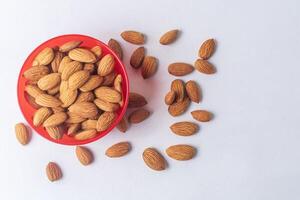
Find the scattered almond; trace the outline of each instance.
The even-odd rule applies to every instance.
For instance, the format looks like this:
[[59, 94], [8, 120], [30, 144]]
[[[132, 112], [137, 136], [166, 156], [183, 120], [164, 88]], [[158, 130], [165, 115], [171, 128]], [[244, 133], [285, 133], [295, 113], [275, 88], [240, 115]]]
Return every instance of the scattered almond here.
[[170, 126], [170, 128], [172, 131], [174, 133], [181, 136], [189, 136], [195, 134], [198, 130], [199, 128], [197, 124], [191, 122], [183, 121], [184, 122], [180, 122], [174, 123], [174, 124]]
[[193, 118], [198, 121], [203, 122], [207, 122], [211, 120], [212, 118], [212, 114], [209, 112], [205, 110], [196, 110], [191, 112]]
[[172, 102], [174, 102], [176, 97], [176, 93], [174, 91], [170, 91], [166, 94], [165, 99], [165, 103], [166, 105], [170, 105], [174, 103]]
[[48, 179], [52, 182], [56, 181], [62, 178], [62, 173], [60, 168], [57, 164], [53, 162], [49, 162], [46, 167], [46, 172]]
[[168, 111], [170, 114], [171, 115], [175, 117], [176, 116], [178, 116], [184, 113], [187, 109], [190, 104], [190, 101], [188, 97], [185, 97], [183, 101], [174, 103], [173, 104], [169, 106]]
[[117, 126], [118, 130], [124, 133], [127, 131], [128, 127], [126, 119], [127, 118], [123, 116], [121, 120], [120, 121]]
[[154, 75], [157, 70], [158, 64], [158, 62], [156, 58], [152, 56], [145, 56], [142, 63], [141, 70], [142, 77], [145, 79], [147, 79]]
[[167, 148], [166, 151], [167, 155], [172, 158], [176, 160], [183, 161], [192, 159], [195, 155], [196, 153], [196, 149], [193, 147], [189, 145], [185, 145], [181, 144], [179, 145], [174, 145]]
[[136, 49], [131, 56], [130, 60], [130, 64], [133, 68], [138, 69], [140, 67], [141, 67], [143, 60], [145, 56], [145, 49], [144, 47], [140, 47]]
[[152, 169], [158, 171], [164, 170], [166, 167], [166, 162], [162, 155], [155, 149], [153, 148], [146, 148], [143, 153], [143, 159], [147, 166]]
[[145, 109], [139, 109], [134, 111], [129, 115], [128, 120], [131, 123], [139, 123], [143, 121], [149, 117], [150, 113], [150, 112]]
[[20, 144], [25, 145], [29, 143], [29, 133], [26, 127], [23, 123], [19, 123], [15, 125], [15, 131], [16, 137]]
[[174, 91], [175, 93], [176, 98], [176, 102], [182, 102], [184, 99], [186, 95], [185, 94], [185, 88], [184, 83], [183, 81], [179, 79], [176, 79], [172, 81], [171, 86], [171, 91]]
[[128, 142], [121, 142], [116, 144], [115, 144], [110, 147], [106, 150], [105, 155], [112, 158], [119, 157], [121, 157], [125, 155], [130, 151], [131, 147], [130, 143]]
[[191, 73], [192, 71], [193, 73], [194, 67], [191, 65], [186, 63], [178, 62], [177, 63], [173, 63], [168, 66], [168, 72], [173, 75], [176, 76], [183, 76]]
[[201, 99], [201, 95], [200, 90], [196, 82], [191, 80], [189, 81], [185, 84], [185, 88], [188, 96], [192, 102], [199, 103]]
[[205, 74], [214, 74], [216, 71], [215, 67], [209, 62], [205, 60], [199, 59], [196, 60], [194, 65], [196, 69], [200, 72], [204, 73]]
[[214, 39], [209, 39], [205, 41], [201, 46], [198, 53], [199, 57], [205, 60], [209, 59], [211, 57], [215, 50], [215, 44]]
[[139, 32], [135, 31], [125, 31], [121, 33], [121, 37], [126, 41], [133, 44], [141, 45], [145, 43], [145, 38], [143, 34]]
[[93, 155], [92, 153], [88, 148], [80, 146], [77, 146], [76, 149], [76, 155], [78, 159], [81, 164], [86, 166], [87, 165], [91, 164], [93, 160]]
[[121, 46], [118, 41], [117, 41], [114, 39], [110, 39], [108, 43], [108, 45], [110, 48], [111, 49], [112, 49], [119, 59], [120, 57], [121, 61], [123, 57], [123, 52]]
[[161, 45], [162, 44], [163, 45], [167, 45], [173, 43], [177, 38], [177, 36], [179, 31], [177, 30], [171, 30], [167, 32], [162, 35], [159, 41]]
[[135, 108], [145, 106], [147, 103], [147, 99], [146, 101], [145, 97], [140, 94], [134, 92], [130, 92], [129, 95], [129, 100], [128, 107], [131, 108]]

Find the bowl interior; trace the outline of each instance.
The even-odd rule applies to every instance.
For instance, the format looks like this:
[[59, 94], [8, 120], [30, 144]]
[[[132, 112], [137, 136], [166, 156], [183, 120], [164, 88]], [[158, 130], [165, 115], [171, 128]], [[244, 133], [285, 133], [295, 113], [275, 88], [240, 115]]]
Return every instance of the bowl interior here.
[[[40, 135], [49, 140], [56, 143], [67, 145], [79, 145], [89, 143], [97, 140], [109, 133], [118, 123], [122, 118], [126, 110], [128, 102], [129, 85], [128, 80], [127, 74], [124, 66], [120, 59], [116, 55], [109, 47], [100, 41], [94, 38], [88, 36], [80, 35], [63, 35], [51, 39], [45, 42], [36, 48], [28, 57], [24, 63], [20, 72], [19, 76], [17, 89], [19, 106], [22, 112], [29, 125]], [[23, 76], [24, 71], [31, 67], [34, 59], [38, 53], [46, 47], [50, 47], [54, 48], [72, 40], [79, 40], [83, 42], [79, 47], [84, 47], [91, 48], [97, 45], [102, 48], [102, 55], [111, 54], [114, 56], [116, 62], [115, 67], [115, 72], [121, 74], [122, 78], [122, 92], [124, 104], [117, 112], [118, 116], [114, 122], [111, 127], [104, 131], [98, 133], [96, 137], [90, 139], [84, 140], [75, 140], [74, 138], [64, 134], [63, 138], [59, 140], [55, 140], [51, 138], [42, 126], [36, 128], [33, 124], [33, 116], [36, 110], [29, 102], [29, 98], [25, 91], [25, 87], [27, 83], [27, 81]]]

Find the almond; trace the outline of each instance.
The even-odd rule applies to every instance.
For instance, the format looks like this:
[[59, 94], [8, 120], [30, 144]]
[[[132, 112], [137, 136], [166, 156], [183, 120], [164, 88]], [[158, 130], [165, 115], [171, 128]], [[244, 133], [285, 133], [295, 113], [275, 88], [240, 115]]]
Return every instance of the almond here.
[[162, 35], [159, 41], [161, 45], [162, 44], [163, 45], [167, 45], [173, 43], [177, 38], [177, 36], [179, 31], [177, 30], [171, 30], [167, 32]]
[[47, 127], [45, 128], [47, 132], [52, 139], [57, 140], [61, 139], [63, 136], [63, 128], [60, 126], [55, 126], [51, 127]]
[[71, 75], [68, 81], [69, 85], [69, 89], [74, 90], [79, 88], [87, 82], [90, 76], [89, 72], [84, 70], [80, 70], [82, 71], [78, 71]]
[[43, 107], [39, 109], [35, 112], [33, 119], [33, 124], [34, 126], [38, 126], [42, 125], [45, 120], [52, 114], [52, 110], [48, 108], [44, 107]]
[[23, 123], [19, 123], [15, 125], [15, 131], [16, 137], [20, 144], [24, 145], [28, 144], [30, 139], [29, 137], [29, 133], [26, 127]]
[[177, 102], [169, 106], [168, 111], [170, 114], [171, 115], [175, 117], [176, 116], [178, 116], [184, 113], [187, 109], [190, 104], [190, 101], [188, 97], [185, 97], [183, 101], [179, 102]]
[[68, 56], [73, 60], [86, 63], [94, 63], [98, 60], [97, 59], [94, 53], [87, 49], [83, 48], [76, 48], [74, 49], [70, 51], [69, 50]]
[[83, 41], [77, 41], [73, 40], [75, 41], [70, 41], [65, 43], [59, 47], [59, 51], [62, 52], [67, 52], [73, 49], [78, 47], [82, 42]]
[[92, 102], [94, 99], [95, 98], [93, 93], [91, 92], [82, 92], [77, 98], [76, 103], [85, 102]]
[[74, 137], [76, 140], [84, 140], [93, 138], [97, 135], [97, 131], [95, 129], [92, 129], [88, 130], [84, 130], [76, 134]]
[[121, 142], [116, 144], [115, 144], [110, 147], [106, 150], [105, 155], [112, 158], [119, 157], [126, 155], [131, 149], [131, 146], [129, 142]]
[[122, 98], [120, 93], [114, 89], [109, 87], [103, 86], [100, 87], [94, 90], [94, 92], [97, 98], [101, 99], [105, 101], [113, 103], [117, 103], [121, 101], [121, 97]]
[[64, 56], [64, 55], [63, 53], [58, 51], [57, 53], [56, 51], [54, 58], [51, 63], [51, 67], [53, 72], [58, 72], [59, 66]]
[[121, 74], [118, 74], [115, 79], [114, 82], [114, 89], [121, 93], [122, 93], [122, 78]]
[[84, 92], [88, 92], [91, 91], [100, 86], [103, 81], [103, 77], [102, 77], [98, 75], [94, 75], [90, 76], [89, 80], [82, 86], [80, 87], [80, 91]]
[[55, 56], [54, 53], [53, 49], [49, 47], [47, 47], [40, 52], [38, 54], [35, 58], [33, 62], [34, 64], [34, 66], [41, 65], [46, 65], [50, 64], [54, 57]]
[[35, 102], [39, 105], [45, 107], [57, 107], [61, 105], [63, 103], [60, 100], [55, 97], [52, 96], [47, 94], [41, 94], [36, 97]]
[[76, 90], [72, 90], [68, 88], [65, 90], [64, 90], [60, 93], [60, 97], [59, 97], [62, 102], [63, 102], [62, 107], [68, 107], [74, 103], [77, 97], [78, 93], [78, 91]]
[[39, 95], [44, 93], [41, 89], [34, 85], [26, 85], [25, 88], [25, 90], [27, 93], [28, 94], [34, 98], [35, 98]]
[[117, 117], [115, 113], [111, 112], [104, 112], [103, 115], [102, 113], [98, 119], [97, 124], [97, 131], [104, 131], [108, 129], [113, 123], [114, 122], [116, 117]]
[[90, 50], [99, 58], [100, 58], [102, 54], [102, 48], [99, 46], [95, 46]]
[[68, 114], [68, 119], [65, 121], [68, 123], [78, 123], [82, 122], [86, 120], [86, 118], [82, 117], [79, 115], [75, 113], [70, 112], [66, 113]]
[[93, 74], [95, 72], [96, 68], [94, 64], [92, 63], [85, 63], [83, 69], [84, 70], [86, 70], [90, 72], [90, 74]]
[[141, 95], [137, 93], [133, 92], [130, 92], [129, 95], [129, 100], [128, 107], [131, 108], [135, 108], [145, 106], [147, 103], [146, 98]]
[[78, 159], [81, 164], [86, 166], [87, 165], [91, 164], [93, 160], [93, 155], [92, 153], [88, 148], [80, 146], [77, 146], [76, 149], [76, 155]]
[[64, 69], [67, 65], [68, 63], [72, 62], [72, 59], [68, 56], [64, 56], [59, 65], [58, 72], [61, 73], [62, 73]]
[[61, 169], [60, 168], [57, 164], [53, 162], [49, 162], [46, 168], [46, 173], [48, 178], [51, 182], [56, 181], [60, 179], [61, 179], [62, 175]]
[[199, 128], [197, 124], [191, 122], [183, 121], [184, 122], [180, 122], [174, 123], [174, 124], [170, 126], [170, 128], [172, 131], [174, 133], [181, 136], [189, 136], [195, 134], [198, 130]]
[[175, 101], [176, 96], [174, 91], [170, 91], [166, 94], [165, 99], [165, 103], [166, 105], [170, 105], [173, 104], [174, 100]]
[[128, 127], [126, 119], [127, 118], [123, 116], [121, 120], [120, 121], [117, 126], [118, 130], [124, 133], [127, 131]]
[[118, 105], [120, 104], [107, 102], [103, 100], [97, 98], [97, 99], [94, 100], [95, 105], [101, 110], [110, 112], [118, 110], [120, 106]]
[[30, 68], [25, 71], [23, 75], [24, 75], [24, 76], [27, 80], [36, 81], [37, 81], [44, 76], [48, 74], [49, 74], [49, 68], [45, 66], [34, 66]]
[[67, 114], [63, 112], [58, 112], [60, 113], [55, 113], [53, 114], [44, 121], [43, 126], [46, 127], [54, 127], [59, 125], [65, 122], [67, 118]]
[[117, 41], [114, 39], [110, 39], [108, 43], [108, 45], [110, 48], [111, 49], [112, 49], [117, 56], [118, 58], [122, 60], [123, 56], [123, 52], [121, 46], [118, 41]]
[[173, 80], [171, 84], [171, 91], [174, 91], [175, 93], [177, 103], [178, 102], [180, 102], [184, 100], [185, 96], [185, 89], [184, 82], [182, 80], [178, 79], [174, 80]]
[[156, 58], [152, 56], [145, 56], [145, 57], [142, 63], [141, 70], [142, 77], [145, 79], [149, 78], [154, 75], [157, 70], [158, 64], [158, 62]]
[[66, 67], [64, 67], [61, 75], [61, 79], [65, 81], [66, 80], [68, 80], [71, 75], [78, 71], [82, 70], [83, 66], [81, 65], [83, 64], [77, 61], [71, 61], [66, 64]]
[[139, 109], [134, 111], [129, 115], [128, 120], [131, 123], [139, 123], [143, 121], [149, 117], [150, 113], [150, 112], [145, 109]]
[[117, 75], [115, 72], [111, 72], [113, 73], [108, 74], [110, 75], [104, 76], [104, 80], [102, 84], [104, 86], [112, 86], [114, 82], [114, 80]]
[[209, 62], [205, 60], [199, 59], [196, 60], [194, 65], [196, 69], [200, 72], [204, 73], [205, 74], [214, 74], [216, 71], [215, 67]]
[[73, 135], [74, 135], [80, 130], [81, 126], [81, 124], [77, 123], [73, 123], [75, 124], [70, 124], [67, 131], [67, 134], [72, 136]]
[[96, 129], [97, 125], [97, 120], [89, 120], [91, 119], [84, 121], [81, 123], [81, 127], [83, 130]]
[[173, 75], [176, 76], [183, 76], [191, 73], [192, 71], [193, 73], [194, 67], [191, 65], [186, 63], [178, 62], [177, 63], [173, 63], [168, 66], [168, 72]]
[[101, 76], [105, 76], [109, 74], [114, 70], [115, 62], [113, 56], [110, 54], [108, 54], [104, 56], [100, 61], [98, 67], [98, 74]]
[[166, 167], [166, 162], [162, 155], [155, 149], [153, 148], [146, 148], [143, 153], [143, 159], [147, 166], [152, 169], [158, 171], [164, 170]]
[[215, 50], [215, 44], [214, 39], [209, 39], [205, 41], [201, 46], [198, 53], [199, 57], [205, 60], [209, 59], [211, 57]]
[[208, 112], [210, 111], [202, 110], [196, 110], [191, 112], [193, 118], [198, 121], [203, 122], [207, 122], [211, 120], [212, 118], [212, 113]]
[[30, 106], [36, 109], [40, 109], [38, 108], [42, 107], [35, 102], [35, 98], [31, 96], [26, 93], [25, 96], [25, 97], [27, 101]]
[[53, 113], [64, 112], [65, 112], [65, 109], [63, 107], [59, 106], [57, 107], [53, 107], [51, 108]]
[[125, 31], [121, 33], [121, 37], [126, 41], [130, 43], [140, 45], [145, 43], [145, 38], [143, 34], [139, 32], [135, 31], [128, 30], [130, 31]]
[[143, 60], [145, 56], [145, 49], [144, 47], [140, 47], [136, 49], [131, 56], [130, 60], [130, 64], [133, 68], [138, 69], [142, 64]]
[[186, 91], [188, 96], [192, 102], [199, 103], [201, 99], [201, 95], [200, 90], [196, 82], [191, 80], [187, 82], [185, 86]]
[[94, 103], [88, 102], [79, 102], [81, 103], [76, 103], [72, 105], [69, 107], [69, 111], [78, 115], [84, 118], [91, 118], [97, 115], [98, 113], [98, 109]]
[[58, 73], [52, 73], [47, 75], [46, 75], [40, 79], [39, 80], [37, 84], [40, 89], [43, 90], [49, 90], [53, 88], [59, 84], [61, 80], [61, 75]]
[[60, 84], [58, 84], [58, 85], [53, 88], [52, 88], [48, 90], [47, 91], [48, 94], [50, 95], [54, 95], [58, 93], [60, 89]]
[[167, 155], [172, 158], [176, 160], [182, 161], [186, 160], [190, 160], [191, 159], [195, 156], [196, 152], [196, 149], [193, 147], [189, 145], [186, 145], [180, 144], [178, 145], [174, 145], [167, 148], [166, 151]]

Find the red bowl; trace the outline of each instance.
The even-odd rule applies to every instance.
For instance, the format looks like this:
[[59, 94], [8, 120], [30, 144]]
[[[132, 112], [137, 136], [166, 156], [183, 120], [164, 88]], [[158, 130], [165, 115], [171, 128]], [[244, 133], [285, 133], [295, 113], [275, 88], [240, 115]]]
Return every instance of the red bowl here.
[[[21, 69], [18, 80], [17, 92], [19, 105], [22, 112], [29, 125], [40, 135], [50, 141], [61, 144], [68, 145], [80, 145], [85, 144], [96, 141], [109, 133], [119, 122], [122, 118], [125, 113], [128, 104], [129, 84], [128, 77], [126, 72], [125, 67], [120, 59], [116, 55], [107, 45], [100, 41], [94, 38], [88, 36], [82, 35], [73, 34], [69, 35], [64, 35], [53, 38], [43, 43], [36, 48], [28, 57], [25, 61]], [[91, 48], [97, 45], [102, 48], [102, 55], [111, 54], [114, 56], [116, 62], [115, 67], [115, 72], [121, 74], [123, 82], [122, 83], [122, 89], [124, 104], [117, 112], [118, 116], [114, 123], [105, 131], [99, 132], [97, 136], [93, 138], [85, 140], [76, 140], [66, 134], [59, 140], [55, 140], [50, 137], [43, 127], [35, 127], [33, 124], [33, 116], [36, 109], [29, 104], [27, 95], [25, 93], [25, 88], [27, 80], [23, 76], [24, 71], [31, 67], [34, 59], [38, 53], [46, 47], [54, 47], [59, 46], [67, 42], [73, 40], [77, 40], [82, 41], [81, 47]]]

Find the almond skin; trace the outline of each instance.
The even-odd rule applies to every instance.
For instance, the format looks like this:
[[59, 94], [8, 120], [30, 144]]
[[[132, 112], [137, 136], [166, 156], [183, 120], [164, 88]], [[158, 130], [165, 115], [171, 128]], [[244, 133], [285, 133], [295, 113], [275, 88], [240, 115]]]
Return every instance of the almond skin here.
[[34, 98], [35, 98], [39, 95], [44, 93], [40, 88], [35, 85], [26, 85], [25, 88], [25, 90], [27, 93], [28, 94]]
[[171, 131], [176, 134], [182, 136], [189, 136], [195, 134], [198, 130], [199, 128], [197, 124], [191, 122], [183, 121], [184, 122], [180, 122], [174, 123], [174, 124], [170, 126]]
[[135, 108], [145, 106], [147, 103], [147, 99], [146, 101], [145, 97], [140, 94], [134, 92], [130, 92], [129, 95], [129, 100], [128, 107], [131, 108]]
[[28, 144], [30, 139], [29, 134], [29, 133], [26, 126], [22, 123], [19, 123], [15, 125], [15, 131], [16, 137], [20, 144], [24, 145]]
[[42, 90], [48, 90], [53, 88], [59, 84], [61, 80], [61, 75], [58, 73], [52, 73], [47, 75], [46, 75], [40, 79], [39, 80], [37, 83], [38, 87]]
[[139, 109], [134, 111], [129, 115], [128, 120], [131, 123], [139, 123], [143, 121], [149, 117], [150, 113], [150, 112], [145, 109]]
[[177, 30], [171, 30], [167, 32], [162, 35], [159, 41], [161, 45], [162, 44], [163, 45], [167, 45], [173, 43], [177, 38], [177, 36], [179, 31]]
[[74, 49], [70, 51], [69, 50], [68, 56], [73, 60], [85, 63], [94, 63], [98, 60], [97, 59], [94, 53], [87, 49], [83, 48], [76, 48]]
[[145, 49], [144, 47], [140, 47], [136, 49], [131, 56], [130, 60], [130, 64], [133, 68], [138, 69], [140, 67], [141, 67], [143, 61], [145, 56]]
[[35, 66], [40, 65], [46, 65], [50, 64], [54, 57], [55, 56], [54, 53], [53, 49], [49, 47], [47, 47], [40, 52], [38, 54], [35, 58], [33, 62], [34, 67]]
[[166, 94], [165, 99], [165, 103], [166, 105], [170, 105], [173, 104], [174, 100], [175, 102], [176, 95], [174, 91], [170, 91]]
[[97, 98], [101, 99], [105, 101], [113, 103], [117, 103], [121, 101], [122, 98], [120, 93], [114, 89], [109, 87], [103, 86], [100, 87], [93, 91], [94, 92]]
[[201, 95], [200, 90], [196, 82], [191, 80], [189, 81], [185, 84], [185, 86], [186, 92], [188, 96], [192, 102], [199, 103], [201, 99]]
[[78, 47], [83, 42], [81, 41], [70, 41], [66, 43], [65, 43], [59, 47], [59, 51], [62, 52], [67, 52], [73, 49]]
[[81, 65], [83, 64], [77, 61], [72, 61], [68, 63], [67, 62], [66, 67], [64, 67], [61, 75], [61, 79], [64, 80], [68, 80], [71, 75], [78, 71], [82, 70], [83, 66]]
[[144, 150], [143, 155], [143, 159], [146, 165], [150, 168], [154, 170], [159, 171], [164, 170], [166, 167], [166, 162], [162, 155], [155, 149], [153, 148], [148, 148]]
[[126, 122], [126, 117], [123, 116], [119, 123], [118, 123], [117, 127], [119, 131], [125, 133], [127, 131], [128, 127], [127, 120]]
[[207, 74], [212, 74], [216, 73], [216, 70], [214, 66], [209, 62], [205, 60], [199, 59], [196, 60], [194, 65], [197, 70], [202, 73]]
[[173, 104], [169, 106], [168, 111], [170, 115], [176, 117], [174, 116], [178, 116], [184, 113], [187, 109], [190, 104], [190, 101], [188, 97], [186, 97], [183, 101], [174, 103]]
[[60, 113], [55, 113], [46, 119], [43, 124], [44, 127], [54, 127], [59, 125], [65, 122], [67, 118], [67, 114], [63, 112], [58, 112]]
[[114, 57], [110, 54], [108, 54], [104, 56], [100, 61], [98, 67], [98, 74], [101, 76], [105, 76], [109, 74], [114, 70], [115, 62]]
[[101, 110], [111, 112], [118, 110], [120, 106], [118, 105], [120, 104], [107, 102], [103, 100], [97, 98], [97, 99], [94, 100], [94, 104]]
[[61, 139], [63, 136], [63, 127], [59, 126], [55, 126], [51, 127], [47, 127], [45, 128], [47, 132], [52, 139], [57, 140]]
[[104, 112], [103, 115], [102, 113], [98, 119], [97, 124], [97, 131], [104, 131], [108, 129], [113, 123], [116, 117], [117, 117], [115, 113], [111, 112]]
[[116, 144], [115, 144], [110, 147], [106, 150], [105, 155], [112, 158], [121, 157], [125, 155], [131, 150], [131, 146], [129, 142], [121, 142]]
[[69, 89], [74, 90], [75, 90], [81, 87], [82, 86], [89, 80], [90, 74], [89, 72], [85, 70], [80, 70], [82, 71], [78, 71], [71, 75], [68, 81], [69, 87]]
[[198, 53], [199, 57], [205, 60], [209, 59], [211, 57], [215, 50], [215, 43], [214, 39], [209, 39], [207, 40], [203, 43], [202, 44], [200, 48]]
[[51, 63], [51, 67], [53, 72], [58, 72], [59, 66], [64, 56], [64, 55], [63, 53], [58, 51], [58, 52], [55, 53], [55, 56]]
[[49, 108], [43, 107], [39, 109], [35, 112], [33, 119], [33, 124], [34, 126], [38, 126], [42, 125], [45, 120], [49, 117], [51, 116], [52, 112], [53, 111]]
[[62, 173], [60, 168], [57, 164], [53, 162], [49, 162], [46, 167], [46, 174], [49, 180], [52, 182], [56, 181], [62, 178]]
[[61, 105], [63, 103], [60, 100], [50, 95], [46, 94], [41, 94], [36, 97], [35, 102], [39, 105], [45, 107], [57, 107]]
[[141, 45], [145, 43], [145, 38], [143, 34], [139, 32], [130, 30], [129, 31], [125, 31], [121, 33], [121, 37], [126, 41], [133, 44]]
[[191, 73], [192, 71], [193, 73], [194, 67], [191, 65], [186, 63], [178, 62], [177, 63], [173, 63], [168, 66], [168, 70], [169, 74], [171, 74], [175, 76], [183, 76]]
[[167, 148], [166, 151], [167, 155], [172, 158], [176, 160], [183, 161], [192, 159], [195, 155], [196, 153], [196, 149], [193, 147], [189, 145], [180, 144], [178, 145], [174, 145]]
[[202, 110], [196, 110], [191, 112], [193, 118], [198, 121], [203, 122], [207, 122], [211, 120], [212, 118], [212, 113], [208, 112], [210, 111]]
[[88, 130], [84, 130], [76, 134], [74, 137], [76, 140], [84, 140], [93, 138], [97, 135], [97, 131], [95, 129], [92, 129]]
[[174, 91], [175, 93], [176, 98], [176, 102], [180, 102], [183, 101], [186, 95], [185, 94], [185, 89], [184, 82], [182, 80], [178, 79], [174, 80], [173, 80], [171, 84], [171, 91]]
[[81, 164], [85, 166], [91, 164], [93, 161], [93, 155], [92, 153], [88, 148], [80, 146], [77, 146], [75, 151], [76, 153], [77, 158]]
[[109, 45], [110, 49], [112, 49], [119, 59], [120, 57], [121, 61], [123, 57], [123, 52], [121, 46], [118, 41], [117, 41], [114, 39], [110, 39], [108, 42], [108, 47]]
[[69, 111], [78, 115], [84, 118], [92, 118], [98, 115], [98, 109], [94, 103], [88, 102], [82, 102], [80, 103], [76, 103], [72, 105], [69, 107]]
[[49, 74], [49, 68], [45, 66], [34, 66], [30, 68], [25, 71], [24, 74], [23, 74], [26, 79], [32, 81], [37, 81], [41, 78], [48, 74]]
[[88, 92], [91, 91], [100, 86], [103, 81], [103, 77], [102, 77], [98, 75], [94, 75], [90, 76], [89, 80], [82, 86], [80, 87], [80, 91], [84, 92]]
[[145, 57], [142, 63], [141, 70], [142, 77], [145, 79], [147, 79], [154, 75], [157, 70], [158, 66], [158, 62], [156, 58], [152, 56], [145, 56]]

